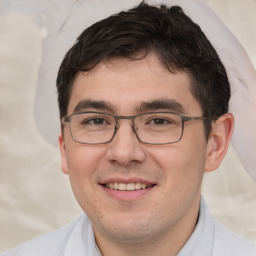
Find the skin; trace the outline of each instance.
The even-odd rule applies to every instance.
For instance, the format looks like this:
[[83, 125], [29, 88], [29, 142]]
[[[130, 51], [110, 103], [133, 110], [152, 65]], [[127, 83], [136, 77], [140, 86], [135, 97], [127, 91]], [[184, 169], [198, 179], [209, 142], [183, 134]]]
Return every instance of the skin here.
[[[184, 245], [194, 230], [198, 216], [200, 197], [200, 188], [204, 172], [213, 171], [218, 167], [227, 150], [233, 127], [233, 115], [225, 114], [214, 123], [210, 139], [206, 141], [202, 121], [193, 121], [185, 123], [184, 135], [180, 142], [173, 144], [157, 146], [140, 143], [131, 129], [131, 120], [120, 120], [118, 130], [113, 140], [109, 143], [101, 145], [94, 145], [80, 144], [73, 141], [66, 124], [59, 138], [59, 142], [62, 160], [62, 169], [64, 173], [69, 175], [71, 185], [78, 202], [91, 220], [97, 244], [104, 256], [141, 255], [176, 255]], [[118, 58], [100, 64], [88, 73], [79, 73], [74, 83], [68, 108], [68, 114], [72, 114], [77, 108], [78, 103], [85, 100], [108, 102], [109, 109], [100, 109], [88, 106], [78, 109], [84, 111], [91, 110], [104, 112], [119, 115], [135, 115], [140, 113], [139, 105], [143, 102], [169, 100], [180, 104], [182, 108], [178, 110], [180, 114], [191, 116], [202, 116], [202, 109], [190, 91], [190, 77], [185, 73], [181, 72], [173, 74], [162, 68], [156, 55], [152, 53], [143, 60], [134, 61]], [[111, 191], [101, 185], [111, 181], [133, 182], [142, 181], [155, 185], [150, 189], [132, 192]], [[167, 111], [163, 108], [153, 108], [146, 111]]]

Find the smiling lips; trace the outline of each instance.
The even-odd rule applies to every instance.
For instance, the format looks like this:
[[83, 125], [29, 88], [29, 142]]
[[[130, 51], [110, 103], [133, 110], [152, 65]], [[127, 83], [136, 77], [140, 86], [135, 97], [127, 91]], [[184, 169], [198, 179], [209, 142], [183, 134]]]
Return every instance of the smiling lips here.
[[154, 186], [154, 184], [138, 183], [140, 182], [132, 183], [125, 183], [113, 182], [105, 184], [104, 185], [104, 186], [112, 190], [128, 191], [141, 190]]

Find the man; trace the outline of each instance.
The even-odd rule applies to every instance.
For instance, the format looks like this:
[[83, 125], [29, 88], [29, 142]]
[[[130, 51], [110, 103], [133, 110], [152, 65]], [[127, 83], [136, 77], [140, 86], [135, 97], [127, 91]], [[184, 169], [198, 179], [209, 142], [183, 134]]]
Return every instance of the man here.
[[62, 129], [59, 139], [63, 172], [69, 176], [73, 191], [84, 213], [65, 228], [39, 237], [12, 250], [3, 255], [50, 255], [87, 255], [120, 256], [135, 255], [188, 256], [256, 255], [256, 246], [251, 242], [230, 232], [213, 220], [201, 195], [200, 189], [204, 172], [211, 172], [218, 168], [227, 150], [233, 129], [234, 121], [233, 115], [227, 111], [230, 97], [230, 88], [226, 72], [216, 52], [199, 27], [188, 18], [179, 7], [152, 7], [143, 3], [134, 9], [115, 15], [96, 23], [84, 31], [64, 58], [59, 71], [57, 82], [59, 106]]

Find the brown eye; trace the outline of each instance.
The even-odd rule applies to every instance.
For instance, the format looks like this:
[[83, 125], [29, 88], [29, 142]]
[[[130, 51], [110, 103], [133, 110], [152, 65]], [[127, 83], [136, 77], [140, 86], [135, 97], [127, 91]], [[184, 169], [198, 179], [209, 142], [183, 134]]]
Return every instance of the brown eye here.
[[150, 124], [159, 125], [165, 125], [169, 123], [171, 123], [167, 120], [162, 118], [156, 118], [152, 120], [151, 119]]
[[87, 121], [83, 122], [85, 124], [98, 125], [107, 124], [107, 121], [102, 118], [92, 118], [94, 119], [85, 120]]

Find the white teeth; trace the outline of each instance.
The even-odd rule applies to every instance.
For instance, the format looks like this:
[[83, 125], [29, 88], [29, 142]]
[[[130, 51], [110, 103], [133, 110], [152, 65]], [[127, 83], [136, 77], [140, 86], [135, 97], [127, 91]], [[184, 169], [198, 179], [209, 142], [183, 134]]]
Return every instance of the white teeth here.
[[127, 183], [129, 184], [115, 182], [113, 183], [109, 183], [105, 185], [108, 188], [116, 190], [125, 191], [132, 191], [136, 190], [145, 189], [151, 187], [151, 185], [147, 185], [144, 183]]
[[114, 187], [113, 188], [117, 190], [119, 189], [119, 183], [115, 182], [114, 185]]
[[140, 188], [141, 190], [142, 184], [140, 183], [136, 183], [135, 185], [135, 189], [139, 190]]
[[126, 186], [126, 190], [131, 190], [129, 191], [135, 190], [135, 187], [134, 183], [128, 183]]
[[126, 190], [127, 190], [127, 185], [123, 183], [119, 183], [119, 190], [123, 190], [121, 191]]

